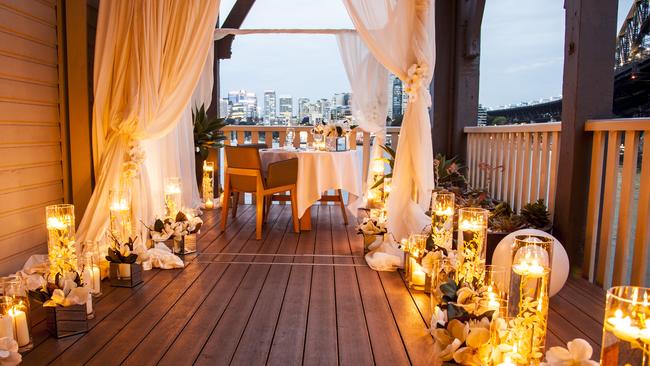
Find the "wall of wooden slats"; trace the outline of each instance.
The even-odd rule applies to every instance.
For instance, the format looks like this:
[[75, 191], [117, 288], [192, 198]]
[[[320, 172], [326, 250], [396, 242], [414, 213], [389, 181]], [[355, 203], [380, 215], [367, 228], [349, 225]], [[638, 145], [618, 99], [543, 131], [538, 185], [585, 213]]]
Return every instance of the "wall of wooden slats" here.
[[59, 78], [57, 40], [57, 13], [56, 2], [52, 0], [0, 0], [0, 275], [19, 269], [31, 254], [46, 252], [46, 233], [44, 225], [45, 205], [64, 202], [63, 177], [63, 160], [59, 102]]

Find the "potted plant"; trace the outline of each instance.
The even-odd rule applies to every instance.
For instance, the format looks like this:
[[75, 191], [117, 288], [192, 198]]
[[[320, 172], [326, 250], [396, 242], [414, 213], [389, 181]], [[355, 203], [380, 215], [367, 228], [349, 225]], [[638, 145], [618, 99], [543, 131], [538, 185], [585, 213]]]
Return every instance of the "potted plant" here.
[[110, 282], [112, 286], [119, 287], [134, 287], [142, 282], [142, 266], [136, 263], [138, 255], [133, 252], [134, 248], [134, 244], [137, 239], [129, 238], [127, 242], [121, 243], [115, 236], [111, 235], [112, 242], [108, 249], [108, 254], [106, 258], [110, 265], [109, 272]]
[[199, 107], [195, 107], [192, 112], [193, 129], [195, 149], [195, 160], [197, 181], [200, 185], [202, 175], [203, 163], [208, 157], [209, 149], [217, 149], [223, 147], [223, 142], [226, 138], [220, 130], [225, 126], [224, 119], [215, 117], [211, 118], [208, 116], [204, 104]]

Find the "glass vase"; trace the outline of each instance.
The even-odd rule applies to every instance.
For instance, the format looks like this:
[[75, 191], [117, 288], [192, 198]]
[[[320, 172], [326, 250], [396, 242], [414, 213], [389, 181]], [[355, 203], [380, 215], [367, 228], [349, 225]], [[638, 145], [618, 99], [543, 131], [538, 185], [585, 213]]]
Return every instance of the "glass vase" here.
[[631, 365], [650, 366], [650, 288], [646, 288], [630, 286], [618, 286], [608, 290], [606, 298], [605, 313], [603, 325], [603, 334], [601, 346], [601, 357], [600, 361], [602, 365], [611, 365], [616, 366]]
[[441, 286], [451, 281], [457, 283], [456, 262], [448, 258], [434, 260], [431, 279], [432, 283], [431, 295], [430, 297], [432, 309], [441, 304], [443, 295], [441, 290]]
[[101, 259], [99, 249], [96, 241], [88, 240], [82, 244], [82, 258], [80, 267], [81, 269], [81, 275], [83, 286], [88, 288], [90, 293], [94, 296], [98, 296], [101, 295]]
[[458, 241], [459, 281], [469, 284], [474, 284], [477, 278], [477, 270], [481, 269], [485, 264], [488, 217], [488, 211], [481, 208], [463, 208], [459, 210], [458, 231]]
[[63, 275], [63, 273], [77, 271], [77, 258], [75, 240], [75, 225], [74, 206], [69, 204], [59, 204], [46, 207], [46, 223], [48, 234], [48, 249], [49, 271], [47, 278], [48, 282], [54, 282], [57, 274]]
[[203, 167], [202, 184], [202, 191], [203, 201], [206, 209], [210, 209], [214, 208], [214, 162], [210, 162], [204, 161]]
[[7, 314], [11, 317], [13, 333], [13, 337], [18, 344], [20, 352], [26, 351], [33, 348], [31, 329], [31, 314], [27, 288], [23, 280], [17, 277], [6, 277], [1, 280], [3, 296], [11, 298], [11, 306]]
[[409, 255], [406, 257], [409, 262], [407, 277], [407, 282], [412, 290], [424, 291], [427, 283], [427, 276], [422, 267], [420, 262], [425, 253], [427, 237], [426, 235], [418, 234], [412, 234], [409, 238], [410, 243], [409, 246]]
[[543, 356], [547, 327], [549, 296], [549, 288], [553, 242], [551, 238], [533, 235], [518, 235], [511, 247], [512, 266], [510, 271], [508, 301], [508, 316], [514, 318], [514, 325], [520, 339], [518, 346], [518, 354], [525, 359], [527, 364], [539, 364]]
[[443, 249], [448, 252], [452, 250], [453, 246], [453, 229], [455, 198], [454, 194], [450, 192], [446, 192], [434, 191], [432, 194], [431, 213], [432, 225], [431, 230], [432, 232], [433, 250], [439, 249]]
[[126, 190], [109, 190], [110, 214], [110, 230], [115, 239], [122, 243], [127, 242], [133, 234], [131, 203], [130, 191]]
[[182, 190], [181, 179], [178, 177], [166, 177], [164, 185], [164, 199], [166, 215], [170, 217], [175, 217], [177, 213], [180, 209], [182, 204]]

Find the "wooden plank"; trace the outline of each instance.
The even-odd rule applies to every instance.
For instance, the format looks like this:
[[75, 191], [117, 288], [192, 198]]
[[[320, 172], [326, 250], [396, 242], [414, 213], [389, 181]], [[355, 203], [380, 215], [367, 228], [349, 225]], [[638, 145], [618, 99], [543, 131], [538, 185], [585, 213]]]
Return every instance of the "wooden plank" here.
[[53, 25], [46, 25], [32, 18], [28, 18], [15, 13], [5, 8], [0, 7], [0, 30], [17, 35], [26, 39], [29, 39], [42, 44], [50, 46], [55, 46], [57, 45], [55, 26]]
[[550, 148], [549, 134], [545, 132], [542, 132], [541, 137], [541, 153], [540, 172], [540, 181], [538, 193], [538, 197], [544, 199], [548, 207], [549, 199], [547, 195], [549, 186], [549, 158]]
[[494, 198], [496, 195], [496, 180], [498, 172], [498, 165], [497, 160], [499, 143], [497, 139], [498, 135], [492, 134], [490, 136], [490, 183], [489, 190]]
[[530, 202], [530, 187], [532, 178], [530, 173], [531, 169], [531, 133], [525, 133], [524, 137], [523, 150], [523, 155], [522, 188], [520, 201], [519, 206], [520, 210], [524, 206]]
[[590, 182], [586, 226], [584, 256], [582, 270], [582, 276], [586, 278], [590, 281], [594, 280], [596, 264], [596, 257], [598, 238], [600, 205], [602, 188], [602, 182], [603, 166], [605, 146], [604, 132], [595, 132], [592, 144], [592, 154], [590, 176]]
[[379, 274], [383, 287], [398, 325], [401, 336], [407, 350], [410, 361], [412, 365], [429, 365], [434, 360], [433, 355], [433, 346], [434, 342], [421, 315], [412, 299], [408, 296], [408, 292], [397, 272], [380, 272]]
[[634, 186], [634, 179], [636, 174], [639, 138], [637, 131], [626, 131], [624, 144], [625, 148], [619, 208], [616, 245], [614, 261], [614, 267], [612, 283], [615, 286], [621, 285], [627, 282], [627, 277], [629, 272], [628, 259], [630, 245], [629, 245], [631, 234], [633, 215], [632, 203]]
[[553, 146], [550, 167], [549, 189], [548, 208], [551, 217], [554, 217], [554, 213], [556, 200], [556, 196], [558, 176], [558, 168], [559, 160], [561, 152], [561, 135], [557, 132], [552, 132], [552, 142]]
[[[194, 363], [198, 365], [204, 365], [227, 364], [232, 362], [232, 358], [248, 323], [252, 321], [253, 311], [260, 299], [262, 288], [269, 280], [268, 276], [271, 268], [269, 264], [259, 264], [250, 266], [237, 290]], [[284, 235], [291, 220], [289, 209], [283, 208], [281, 215], [270, 232], [259, 252], [266, 254], [277, 253], [283, 240]], [[277, 319], [283, 293], [272, 302], [264, 303], [265, 309], [263, 315], [269, 318]], [[283, 280], [282, 272], [281, 274], [270, 279], [269, 286], [274, 288], [272, 292], [278, 292], [279, 285]], [[268, 262], [269, 258], [265, 256], [260, 256], [252, 258], [252, 262]], [[252, 326], [259, 330], [262, 324], [253, 322]], [[267, 327], [273, 330], [275, 325], [274, 321]], [[285, 265], [277, 268], [284, 268], [288, 276], [288, 269]], [[263, 314], [255, 314], [255, 319], [259, 319]], [[292, 245], [295, 251], [295, 240]], [[253, 345], [257, 340], [253, 339]], [[268, 292], [263, 295], [269, 296]]]
[[539, 187], [541, 186], [540, 177], [540, 134], [535, 131], [532, 135], [532, 147], [531, 151], [532, 157], [531, 176], [531, 180], [529, 198], [529, 202], [533, 202], [538, 200], [539, 196]]
[[562, 344], [566, 347], [566, 343], [576, 338], [581, 338], [587, 341], [592, 347], [594, 355], [600, 355], [600, 345], [592, 340], [582, 329], [581, 327], [577, 327], [570, 323], [558, 313], [554, 308], [549, 309], [548, 322], [548, 327], [561, 340]]
[[[189, 321], [167, 350], [159, 364], [166, 365], [192, 364], [200, 354], [219, 321], [236, 294], [239, 287], [251, 266], [243, 264], [230, 264], [224, 273], [221, 279], [195, 311]], [[249, 253], [256, 248], [260, 249], [260, 241], [255, 240], [252, 232], [243, 238], [246, 242], [243, 252]], [[226, 261], [241, 262], [249, 259], [240, 257], [229, 258], [219, 257]], [[265, 243], [270, 231], [265, 229], [261, 243]], [[280, 210], [276, 209], [271, 211], [277, 216]], [[212, 263], [211, 267], [222, 263]], [[247, 230], [252, 229], [247, 226]]]
[[[334, 269], [329, 266], [314, 266], [312, 273], [312, 282], [303, 360], [303, 364], [322, 364], [329, 365], [338, 363], [337, 329], [334, 278]], [[319, 205], [319, 221], [316, 235], [315, 254], [332, 254], [331, 220], [328, 214], [329, 206]], [[324, 257], [315, 257], [315, 263], [332, 263], [332, 259]]]
[[502, 182], [500, 199], [507, 202], [510, 202], [509, 198], [510, 194], [510, 187], [509, 183], [512, 166], [510, 165], [511, 161], [511, 157], [510, 153], [512, 141], [512, 136], [509, 132], [504, 135], [504, 155], [503, 159], [504, 163], [503, 177]]
[[496, 196], [498, 199], [502, 199], [503, 190], [502, 190], [505, 171], [505, 167], [504, 160], [505, 160], [504, 155], [506, 147], [507, 136], [504, 134], [498, 134], [497, 144], [498, 150], [497, 166], [500, 167], [497, 171], [496, 190]]
[[606, 281], [606, 277], [611, 273], [611, 267], [609, 263], [610, 249], [612, 237], [612, 228], [614, 213], [614, 207], [619, 148], [620, 134], [618, 131], [609, 131], [608, 136], [606, 163], [606, 168], [604, 182], [604, 193], [602, 205], [601, 222], [603, 223], [600, 227], [600, 236], [599, 257], [597, 262], [596, 283], [602, 285], [609, 284], [610, 281]]
[[[285, 295], [273, 338], [267, 361], [268, 365], [296, 365], [303, 363], [303, 356], [310, 300], [312, 271], [312, 266], [292, 266]], [[301, 232], [296, 254], [314, 254], [316, 230]], [[309, 216], [313, 215], [316, 228], [319, 224], [318, 206], [312, 206]], [[309, 263], [313, 261], [313, 257], [297, 257], [295, 263]]]
[[636, 286], [647, 286], [646, 277], [648, 269], [648, 254], [650, 251], [650, 221], [649, 223], [650, 215], [650, 131], [644, 131], [644, 139], [639, 191], [638, 202], [638, 208], [633, 253], [631, 280], [630, 283]]

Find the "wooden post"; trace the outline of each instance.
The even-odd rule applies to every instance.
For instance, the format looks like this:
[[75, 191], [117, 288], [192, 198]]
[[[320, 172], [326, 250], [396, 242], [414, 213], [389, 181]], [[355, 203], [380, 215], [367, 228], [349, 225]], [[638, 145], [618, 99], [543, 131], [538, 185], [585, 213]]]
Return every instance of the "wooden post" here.
[[434, 153], [445, 153], [447, 157], [456, 156], [466, 161], [466, 137], [463, 131], [463, 127], [476, 125], [478, 118], [479, 75], [480, 59], [480, 31], [485, 4], [485, 0], [459, 0], [455, 1], [436, 1], [436, 67], [434, 73], [434, 80], [431, 86], [433, 102], [432, 122], [432, 138]]
[[[88, 5], [94, 5], [85, 1], [65, 1], [65, 23], [66, 30], [65, 39], [68, 115], [68, 126], [70, 163], [70, 187], [77, 220], [81, 219], [92, 194], [93, 186], [93, 168], [91, 139], [91, 113], [92, 109], [90, 98], [92, 92], [89, 61], [89, 43], [88, 35], [89, 25], [96, 24], [96, 19], [89, 23]], [[93, 11], [92, 16], [97, 16]]]
[[617, 6], [617, 2], [609, 0], [565, 0], [566, 16], [562, 121], [562, 132], [559, 159], [553, 233], [564, 245], [568, 252], [572, 266], [582, 265], [582, 254], [585, 238], [585, 227], [587, 208], [589, 167], [592, 135], [584, 131], [585, 122], [589, 119], [608, 117], [612, 115]]

